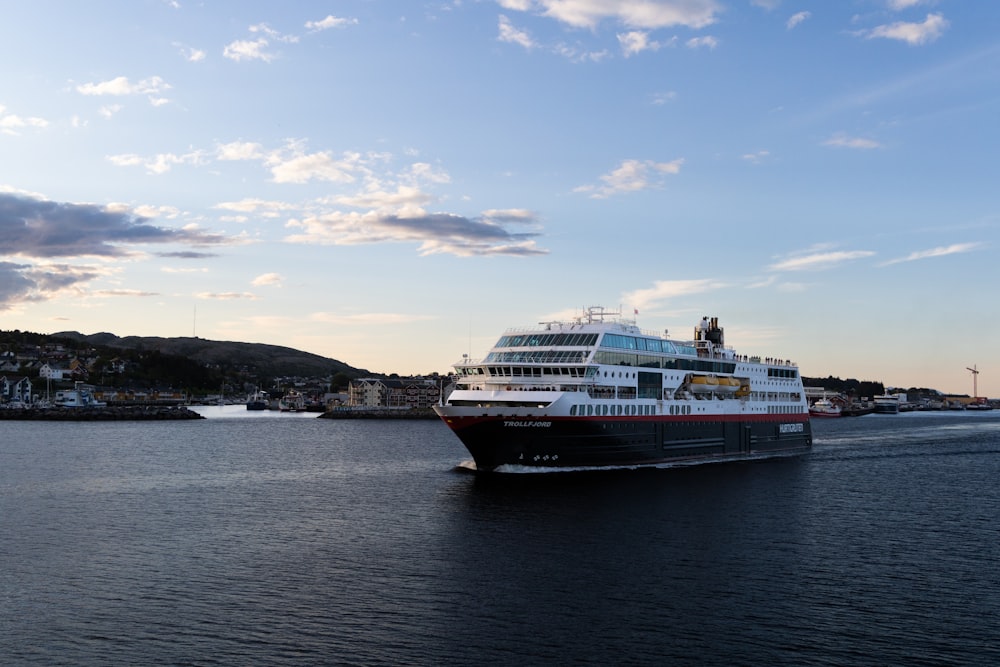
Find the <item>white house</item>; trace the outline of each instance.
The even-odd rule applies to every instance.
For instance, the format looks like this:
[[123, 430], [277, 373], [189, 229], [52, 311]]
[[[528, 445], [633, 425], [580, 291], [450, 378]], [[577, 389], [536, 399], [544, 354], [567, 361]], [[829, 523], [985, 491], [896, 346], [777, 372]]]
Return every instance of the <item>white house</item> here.
[[46, 363], [39, 368], [39, 377], [51, 380], [61, 380], [70, 379], [72, 376], [70, 369], [56, 367]]

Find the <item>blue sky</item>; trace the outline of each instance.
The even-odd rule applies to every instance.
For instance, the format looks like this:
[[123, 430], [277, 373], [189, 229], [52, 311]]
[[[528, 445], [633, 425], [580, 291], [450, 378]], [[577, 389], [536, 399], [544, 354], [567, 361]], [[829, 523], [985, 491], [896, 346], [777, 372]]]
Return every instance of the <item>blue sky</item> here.
[[200, 337], [287, 345], [379, 372], [445, 372], [464, 354], [481, 357], [504, 329], [574, 314], [586, 305], [620, 307], [643, 327], [685, 338], [702, 315], [717, 315], [737, 351], [795, 360], [805, 376], [835, 376], [972, 394], [971, 365], [979, 368], [979, 395], [1000, 396], [1000, 313], [995, 298], [1000, 217], [1000, 3], [951, 0], [524, 0], [276, 2], [159, 0], [4, 3], [0, 34], [0, 328]]

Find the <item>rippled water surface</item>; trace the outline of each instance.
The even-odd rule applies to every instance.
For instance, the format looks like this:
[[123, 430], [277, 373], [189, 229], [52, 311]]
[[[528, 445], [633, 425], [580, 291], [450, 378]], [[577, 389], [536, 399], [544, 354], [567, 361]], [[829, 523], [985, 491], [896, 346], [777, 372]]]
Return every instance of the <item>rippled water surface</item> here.
[[777, 460], [666, 469], [483, 478], [455, 469], [468, 455], [443, 425], [434, 421], [339, 421], [207, 407], [210, 419], [194, 422], [106, 423], [0, 422], [0, 644], [5, 664], [185, 664], [200, 665], [401, 664], [1000, 665], [1000, 413], [877, 415], [814, 422], [816, 445], [809, 455]]

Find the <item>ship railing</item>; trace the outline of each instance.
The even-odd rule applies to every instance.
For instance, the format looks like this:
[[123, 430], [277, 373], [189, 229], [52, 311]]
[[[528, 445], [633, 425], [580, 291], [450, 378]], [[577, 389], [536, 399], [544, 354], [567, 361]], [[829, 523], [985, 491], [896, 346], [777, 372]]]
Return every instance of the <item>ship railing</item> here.
[[798, 367], [797, 363], [791, 360], [782, 359], [767, 357], [762, 357], [758, 355], [735, 355], [735, 359], [742, 362], [760, 364], [774, 366]]

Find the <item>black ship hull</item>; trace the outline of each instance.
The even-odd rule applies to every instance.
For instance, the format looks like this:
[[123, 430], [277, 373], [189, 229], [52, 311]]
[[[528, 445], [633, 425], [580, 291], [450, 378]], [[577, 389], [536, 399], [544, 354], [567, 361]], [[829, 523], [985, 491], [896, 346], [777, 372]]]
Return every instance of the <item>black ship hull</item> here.
[[502, 466], [538, 468], [592, 468], [637, 466], [679, 462], [734, 460], [805, 453], [812, 445], [810, 421], [796, 415], [723, 416], [694, 419], [658, 417], [621, 419], [593, 418], [461, 417], [441, 415], [473, 456], [477, 471], [493, 471]]

